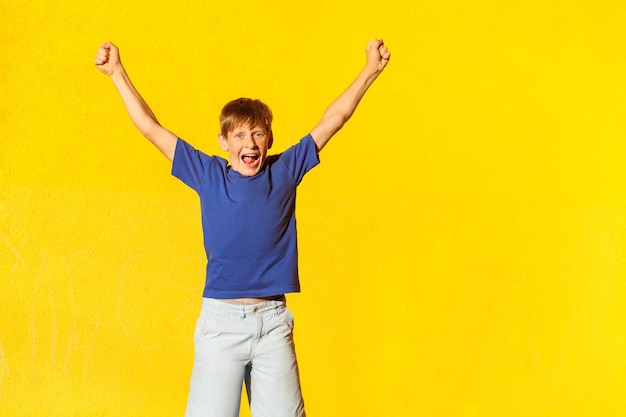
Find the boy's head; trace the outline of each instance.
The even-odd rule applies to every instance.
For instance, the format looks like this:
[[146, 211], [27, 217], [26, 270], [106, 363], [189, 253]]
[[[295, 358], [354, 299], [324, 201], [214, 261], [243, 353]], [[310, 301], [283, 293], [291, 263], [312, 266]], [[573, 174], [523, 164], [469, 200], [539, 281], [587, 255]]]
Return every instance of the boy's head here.
[[271, 125], [273, 117], [270, 109], [267, 105], [256, 99], [240, 98], [227, 103], [223, 108], [220, 117], [220, 124], [221, 132], [218, 136], [219, 143], [222, 149], [228, 152], [230, 163], [234, 170], [245, 176], [252, 176], [258, 173], [263, 167], [267, 155], [267, 151], [271, 148], [273, 140]]
[[220, 126], [222, 135], [227, 136], [230, 131], [239, 126], [245, 124], [252, 126], [263, 127], [269, 135], [271, 132], [271, 127], [273, 115], [269, 107], [258, 99], [240, 98], [229, 102], [222, 108], [220, 116]]

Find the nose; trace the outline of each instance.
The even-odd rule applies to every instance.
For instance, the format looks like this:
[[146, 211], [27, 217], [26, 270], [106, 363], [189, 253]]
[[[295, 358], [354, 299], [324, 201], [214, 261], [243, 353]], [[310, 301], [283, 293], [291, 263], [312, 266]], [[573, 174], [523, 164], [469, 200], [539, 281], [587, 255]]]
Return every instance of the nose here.
[[256, 142], [254, 139], [253, 135], [247, 135], [245, 136], [244, 145], [245, 147], [255, 149], [257, 146]]

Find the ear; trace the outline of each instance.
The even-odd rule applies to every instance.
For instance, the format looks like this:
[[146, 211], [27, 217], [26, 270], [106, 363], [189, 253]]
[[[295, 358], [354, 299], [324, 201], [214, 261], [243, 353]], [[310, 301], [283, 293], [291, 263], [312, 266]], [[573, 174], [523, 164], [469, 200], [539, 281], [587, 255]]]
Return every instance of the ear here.
[[228, 150], [226, 137], [221, 133], [219, 133], [218, 136], [218, 141], [219, 145], [222, 150], [226, 151]]
[[271, 148], [273, 144], [273, 133], [270, 129], [269, 139], [268, 141], [268, 145], [267, 149], [271, 149]]

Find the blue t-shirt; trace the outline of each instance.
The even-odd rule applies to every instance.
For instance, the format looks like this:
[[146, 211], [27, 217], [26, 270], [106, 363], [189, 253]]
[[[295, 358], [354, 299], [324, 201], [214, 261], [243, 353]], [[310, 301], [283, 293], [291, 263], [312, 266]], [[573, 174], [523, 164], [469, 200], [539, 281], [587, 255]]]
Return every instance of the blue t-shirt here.
[[230, 167], [227, 160], [217, 156], [210, 156], [197, 150], [180, 138], [177, 143], [171, 173], [197, 192], [200, 198], [205, 251], [207, 256], [206, 279], [203, 296], [209, 298], [257, 298], [299, 291], [298, 260], [295, 209], [296, 188], [307, 172], [319, 163], [316, 146], [310, 134], [281, 154], [268, 156], [262, 170], [253, 177], [245, 177]]

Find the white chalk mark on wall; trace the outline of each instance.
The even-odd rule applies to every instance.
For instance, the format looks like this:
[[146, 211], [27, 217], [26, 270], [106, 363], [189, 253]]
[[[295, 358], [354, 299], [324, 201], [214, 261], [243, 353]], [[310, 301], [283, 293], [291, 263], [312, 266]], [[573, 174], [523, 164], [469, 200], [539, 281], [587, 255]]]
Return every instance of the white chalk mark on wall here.
[[[150, 372], [157, 372], [159, 364], [155, 362], [155, 357], [160, 357], [161, 341], [145, 331], [142, 321], [145, 317], [140, 308], [146, 304], [144, 299], [138, 307], [136, 289], [138, 284], [134, 279], [151, 260], [150, 255], [138, 254], [126, 258], [119, 266], [117, 289], [105, 270], [102, 275], [110, 286], [103, 306], [94, 305], [84, 298], [92, 296], [93, 286], [98, 284], [82, 270], [75, 269], [91, 254], [89, 250], [70, 253], [59, 253], [57, 247], [44, 248], [28, 237], [18, 242], [0, 235], [0, 247], [6, 244], [4, 269], [11, 279], [4, 282], [22, 295], [20, 306], [20, 319], [12, 323], [15, 334], [23, 338], [18, 346], [13, 338], [7, 341], [0, 339], [0, 398], [8, 396], [13, 383], [29, 374], [41, 376], [52, 391], [72, 385], [86, 387], [91, 384], [94, 377], [103, 373], [103, 356], [111, 356], [114, 361], [126, 361], [139, 365]], [[183, 321], [198, 305], [192, 304], [184, 307], [174, 322]], [[104, 351], [112, 343], [122, 343], [126, 346], [118, 351]], [[170, 286], [177, 291], [191, 291], [171, 281]], [[0, 332], [7, 330], [0, 326]]]
[[23, 249], [29, 238], [26, 238], [22, 243], [19, 250], [18, 250], [10, 243], [5, 236], [3, 239], [5, 243], [14, 255], [15, 259], [12, 270], [11, 279], [11, 286], [13, 287], [15, 283], [15, 279], [17, 272], [18, 265], [22, 265], [26, 270], [26, 271], [30, 273], [30, 271], [25, 261], [21, 255]]
[[77, 315], [76, 310], [76, 303], [73, 282], [70, 280], [68, 280], [68, 287], [70, 296], [71, 308], [71, 313], [72, 315], [70, 331], [68, 338], [66, 350], [63, 365], [63, 375], [67, 375], [70, 361], [71, 354], [74, 349], [74, 346], [78, 344], [79, 340], [78, 323]]
[[[3, 398], [3, 388], [5, 385], [5, 380], [7, 380], [10, 386], [12, 385], [11, 380], [11, 374], [9, 365], [6, 356], [4, 352], [3, 343], [0, 342], [0, 402]], [[2, 338], [4, 341], [4, 334], [2, 334]]]
[[109, 324], [101, 322], [100, 320], [102, 316], [102, 310], [103, 309], [99, 308], [96, 317], [96, 321], [91, 323], [92, 329], [89, 342], [88, 341], [84, 359], [83, 368], [82, 385], [85, 386], [87, 385], [87, 379], [89, 372], [89, 364], [94, 346], [96, 346], [96, 341], [98, 337], [99, 327], [110, 326]]

